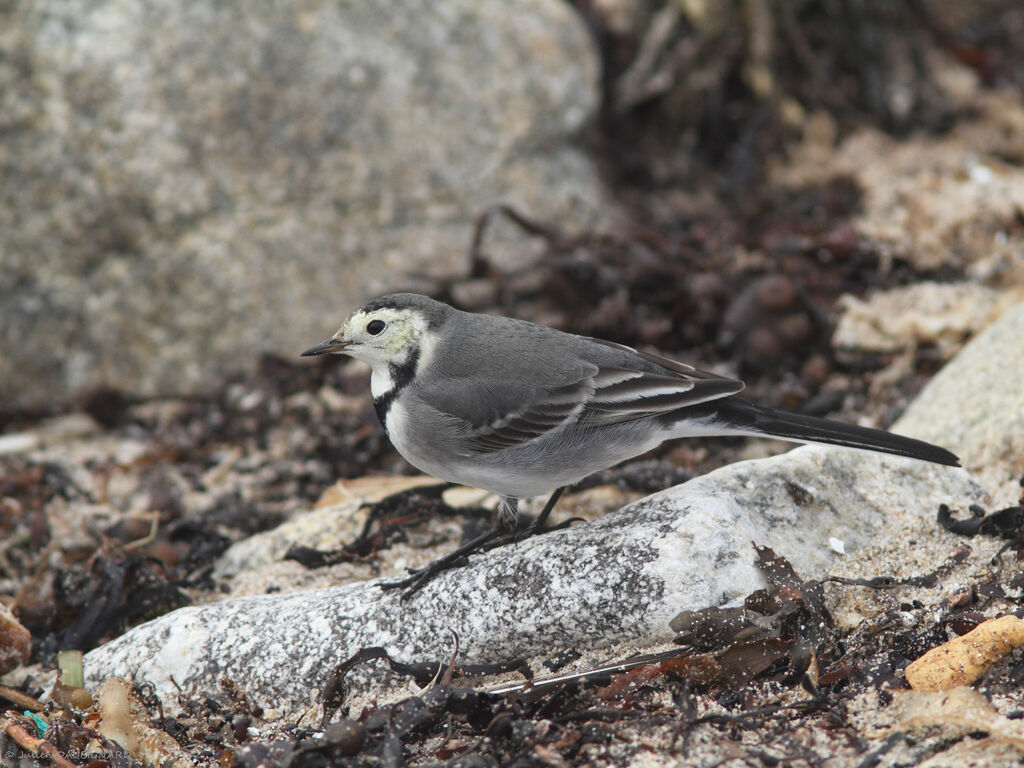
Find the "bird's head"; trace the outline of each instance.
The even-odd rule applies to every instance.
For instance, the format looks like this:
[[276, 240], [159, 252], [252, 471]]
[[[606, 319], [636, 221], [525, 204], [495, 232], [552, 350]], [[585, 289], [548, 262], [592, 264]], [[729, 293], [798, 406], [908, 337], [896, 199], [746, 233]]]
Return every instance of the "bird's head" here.
[[369, 302], [351, 314], [342, 324], [335, 334], [323, 342], [302, 352], [300, 356], [312, 356], [331, 353], [344, 354], [366, 362], [375, 368], [390, 365], [401, 365], [417, 354], [431, 328], [440, 324], [449, 306], [416, 294], [392, 294]]

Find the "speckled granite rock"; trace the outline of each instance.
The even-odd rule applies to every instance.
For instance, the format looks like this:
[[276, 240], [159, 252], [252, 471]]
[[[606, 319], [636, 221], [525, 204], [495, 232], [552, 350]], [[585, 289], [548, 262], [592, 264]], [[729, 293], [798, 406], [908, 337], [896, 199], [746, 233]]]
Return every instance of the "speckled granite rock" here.
[[954, 447], [964, 465], [974, 472], [999, 505], [1014, 503], [1020, 490], [1018, 482], [1024, 474], [1024, 329], [1024, 302], [1009, 310], [974, 339], [934, 377], [893, 427], [893, 431]]
[[567, 3], [538, 0], [405, 0], [384, 4], [358, 0], [230, 3], [169, 3], [147, 0], [84, 2], [17, 0], [0, 7], [0, 292], [0, 395], [7, 403], [37, 403], [65, 397], [76, 389], [106, 384], [141, 393], [179, 393], [217, 384], [225, 373], [248, 366], [263, 350], [294, 354], [325, 334], [354, 304], [415, 270], [450, 271], [464, 262], [473, 220], [483, 208], [500, 198], [543, 218], [582, 223], [604, 210], [598, 177], [575, 141], [598, 106], [598, 61], [585, 27]]
[[[895, 516], [932, 517], [938, 504], [952, 499], [979, 500], [983, 494], [962, 470], [838, 449], [806, 447], [775, 458], [735, 464], [630, 505], [599, 520], [473, 557], [469, 567], [443, 574], [406, 603], [371, 581], [307, 592], [236, 599], [217, 604], [181, 609], [133, 630], [87, 655], [85, 665], [92, 683], [117, 674], [152, 681], [166, 703], [175, 701], [172, 676], [186, 693], [215, 689], [220, 675], [227, 675], [259, 702], [283, 715], [312, 706], [332, 666], [363, 646], [382, 645], [403, 661], [440, 657], [450, 653], [450, 629], [459, 634], [462, 662], [505, 660], [560, 647], [600, 647], [616, 641], [658, 642], [670, 638], [669, 619], [680, 611], [736, 601], [761, 585], [752, 543], [768, 544], [790, 559], [802, 576], [823, 576], [839, 556], [829, 544], [830, 537], [843, 541], [847, 553], [855, 554], [887, 532]], [[383, 692], [401, 682], [378, 668], [366, 667], [350, 678], [364, 691], [369, 684]]]

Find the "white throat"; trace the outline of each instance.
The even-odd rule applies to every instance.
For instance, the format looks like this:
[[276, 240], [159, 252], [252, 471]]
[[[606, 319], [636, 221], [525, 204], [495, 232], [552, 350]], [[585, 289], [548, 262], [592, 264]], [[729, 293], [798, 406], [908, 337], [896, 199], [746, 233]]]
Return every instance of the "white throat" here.
[[371, 372], [370, 388], [372, 398], [376, 400], [382, 397], [394, 389], [396, 385], [390, 369], [390, 365], [386, 363], [378, 363], [371, 366]]

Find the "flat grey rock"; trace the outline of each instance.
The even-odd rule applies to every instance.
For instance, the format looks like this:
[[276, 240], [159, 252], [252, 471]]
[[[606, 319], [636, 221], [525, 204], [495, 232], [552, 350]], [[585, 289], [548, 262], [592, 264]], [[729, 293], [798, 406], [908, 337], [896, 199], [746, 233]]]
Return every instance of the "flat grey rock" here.
[[[220, 676], [226, 675], [263, 706], [284, 717], [318, 705], [320, 690], [334, 666], [364, 646], [383, 646], [403, 662], [449, 657], [452, 629], [459, 635], [461, 663], [493, 662], [569, 648], [599, 648], [618, 641], [659, 642], [672, 638], [668, 623], [677, 612], [736, 602], [763, 584], [754, 562], [754, 542], [774, 547], [805, 577], [824, 576], [837, 560], [836, 539], [850, 556], [885, 536], [893, 515], [932, 519], [939, 503], [979, 501], [983, 494], [963, 470], [840, 449], [805, 447], [776, 458], [738, 463], [641, 500], [603, 518], [473, 557], [470, 566], [443, 574], [407, 602], [370, 581], [306, 592], [243, 598], [179, 610], [136, 628], [86, 656], [85, 665], [91, 684], [115, 674], [152, 682], [168, 707], [176, 700], [172, 677], [186, 694], [218, 690]], [[368, 665], [349, 675], [359, 689], [384, 693], [406, 683], [380, 666]]]
[[582, 225], [608, 213], [597, 174], [578, 142], [599, 104], [598, 58], [584, 23], [567, 3], [532, 0], [456, 0], [376, 2], [353, 0], [227, 3], [177, 3], [154, 0], [16, 0], [0, 7], [0, 198], [0, 306], [0, 395], [9, 405], [51, 403], [84, 388], [106, 385], [141, 394], [179, 394], [217, 386], [227, 374], [249, 367], [263, 350], [292, 356], [326, 335], [361, 300], [406, 282], [412, 272], [464, 272], [473, 221], [488, 205], [505, 200], [542, 219]]

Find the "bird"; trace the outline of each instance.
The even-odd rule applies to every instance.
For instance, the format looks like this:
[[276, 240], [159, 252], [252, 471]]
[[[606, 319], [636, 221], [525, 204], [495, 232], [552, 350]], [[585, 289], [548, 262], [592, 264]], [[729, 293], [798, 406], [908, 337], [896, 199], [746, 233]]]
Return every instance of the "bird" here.
[[338, 353], [366, 362], [371, 368], [370, 390], [376, 413], [395, 449], [411, 465], [440, 480], [493, 492], [499, 497], [497, 526], [406, 578], [383, 586], [405, 588], [408, 597], [440, 572], [464, 563], [468, 554], [484, 548], [518, 525], [518, 500], [550, 493], [549, 500], [525, 535], [540, 532], [563, 490], [592, 474], [638, 456], [671, 439], [699, 436], [751, 435], [807, 443], [821, 443], [896, 455], [951, 466], [960, 466], [957, 456], [942, 447], [888, 432], [769, 408], [739, 398], [744, 383], [662, 356], [606, 340], [568, 333], [524, 320], [463, 311], [421, 294], [395, 293], [375, 298], [354, 311], [328, 339], [300, 353], [304, 357]]

